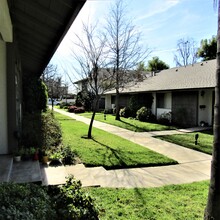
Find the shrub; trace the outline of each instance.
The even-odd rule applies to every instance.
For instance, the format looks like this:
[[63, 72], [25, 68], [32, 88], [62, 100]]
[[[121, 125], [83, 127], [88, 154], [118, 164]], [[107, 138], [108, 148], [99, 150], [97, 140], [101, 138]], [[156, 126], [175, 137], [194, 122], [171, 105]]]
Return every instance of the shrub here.
[[123, 108], [119, 110], [121, 111], [119, 113], [121, 117], [123, 117], [127, 118], [131, 116], [131, 112], [130, 108], [126, 107]]
[[56, 214], [50, 199], [45, 190], [41, 187], [37, 185], [33, 184], [26, 184], [4, 183], [0, 183], [0, 219], [15, 219], [30, 220], [28, 219], [37, 220], [41, 219], [44, 220], [56, 219]]
[[84, 107], [71, 106], [68, 108], [68, 112], [77, 113], [84, 113], [85, 111]]
[[135, 118], [136, 117], [136, 113], [139, 108], [141, 107], [136, 96], [134, 94], [129, 100], [128, 107], [130, 110], [130, 116]]
[[76, 108], [77, 110], [77, 106], [69, 106], [68, 111], [69, 112], [75, 113], [74, 112]]
[[62, 135], [60, 126], [58, 122], [50, 111], [41, 114], [39, 113], [35, 113], [33, 114], [29, 113], [25, 113], [23, 116], [23, 124], [22, 137], [21, 144], [25, 146], [25, 147], [29, 147], [31, 146], [37, 148], [47, 147], [51, 146], [55, 146], [60, 144], [62, 140]]
[[52, 112], [46, 112], [48, 113], [43, 113], [42, 116], [41, 120], [42, 122], [42, 130], [41, 130], [43, 134], [43, 146], [48, 147], [54, 146], [58, 146], [62, 141], [62, 133], [61, 128], [59, 123], [55, 118]]
[[76, 159], [77, 153], [72, 150], [70, 146], [66, 146], [61, 149], [62, 155], [62, 163], [65, 165], [71, 165], [76, 163]]
[[82, 91], [77, 94], [76, 101], [76, 105], [82, 107], [80, 106], [84, 106], [84, 108], [88, 111], [90, 111], [92, 109], [92, 105], [95, 97], [95, 94], [93, 92], [89, 92], [89, 91], [84, 90]]
[[31, 113], [37, 112], [46, 111], [47, 107], [47, 103], [48, 97], [47, 90], [46, 86], [42, 80], [36, 77], [25, 77], [24, 80], [23, 90], [24, 98], [23, 96], [24, 102], [24, 111]]
[[155, 115], [152, 114], [151, 110], [145, 107], [140, 108], [137, 112], [137, 114], [136, 118], [141, 121], [146, 122], [156, 122], [156, 118]]
[[170, 125], [172, 121], [172, 113], [170, 112], [163, 112], [165, 113], [161, 114], [159, 119], [158, 120], [159, 123], [162, 124], [166, 125]]
[[113, 109], [105, 109], [104, 112], [104, 114], [113, 114]]
[[146, 122], [147, 120], [148, 113], [148, 109], [145, 107], [141, 107], [137, 112], [137, 116], [136, 116], [139, 121], [143, 121]]
[[65, 185], [56, 187], [57, 186], [50, 186], [49, 191], [50, 194], [54, 201], [54, 204], [56, 204], [56, 210], [58, 218], [58, 219], [67, 220], [71, 219], [84, 220], [98, 220], [98, 213], [97, 209], [94, 205], [93, 203], [93, 199], [87, 194], [82, 191], [81, 186], [81, 182], [74, 179], [73, 176], [70, 176], [67, 181]]
[[75, 109], [74, 113], [84, 113], [85, 111], [84, 107], [77, 107], [79, 108]]
[[60, 108], [63, 109], [63, 108], [66, 109], [70, 106], [72, 105], [70, 103], [62, 102], [60, 104]]

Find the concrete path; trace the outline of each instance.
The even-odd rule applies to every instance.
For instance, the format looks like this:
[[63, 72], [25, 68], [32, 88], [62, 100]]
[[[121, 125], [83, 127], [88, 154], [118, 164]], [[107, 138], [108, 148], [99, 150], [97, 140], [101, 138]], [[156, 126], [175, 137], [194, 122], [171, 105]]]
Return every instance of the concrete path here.
[[[94, 127], [101, 129], [141, 145], [175, 160], [180, 164], [176, 165], [164, 166], [158, 167], [138, 168], [111, 170], [106, 171], [103, 167], [87, 168], [82, 164], [74, 166], [60, 167], [43, 167], [42, 170], [44, 183], [45, 185], [52, 184], [60, 184], [65, 182], [65, 178], [68, 174], [72, 174], [82, 182], [83, 186], [119, 187], [131, 188], [132, 187], [157, 187], [170, 184], [176, 184], [187, 183], [204, 180], [208, 180], [210, 177], [210, 170], [211, 156], [203, 153], [186, 148], [154, 138], [155, 135], [172, 134], [194, 131], [195, 130], [187, 130], [156, 132], [135, 132], [97, 121], [94, 121]], [[54, 109], [55, 111], [85, 123], [90, 124], [90, 119], [71, 113], [69, 113], [59, 109]]]

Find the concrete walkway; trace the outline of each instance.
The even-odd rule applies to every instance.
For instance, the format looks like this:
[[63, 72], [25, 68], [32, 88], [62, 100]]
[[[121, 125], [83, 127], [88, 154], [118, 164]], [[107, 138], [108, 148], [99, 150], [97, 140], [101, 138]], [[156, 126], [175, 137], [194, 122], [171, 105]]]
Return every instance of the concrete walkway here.
[[[180, 164], [176, 165], [164, 166], [158, 167], [136, 168], [112, 170], [106, 170], [102, 167], [89, 168], [85, 168], [83, 164], [73, 166], [49, 167], [42, 167], [43, 180], [43, 184], [47, 185], [50, 184], [60, 184], [65, 182], [65, 178], [68, 174], [72, 174], [82, 182], [83, 186], [119, 187], [131, 188], [132, 187], [157, 187], [170, 184], [175, 184], [188, 183], [197, 181], [208, 180], [210, 177], [210, 170], [211, 156], [206, 154], [157, 139], [152, 137], [156, 135], [181, 133], [186, 132], [191, 132], [194, 130], [165, 131], [163, 132], [135, 132], [97, 121], [94, 121], [94, 127], [101, 129], [141, 145], [175, 160]], [[55, 111], [85, 123], [90, 124], [90, 119], [71, 113], [69, 113], [59, 109], [54, 109]]]

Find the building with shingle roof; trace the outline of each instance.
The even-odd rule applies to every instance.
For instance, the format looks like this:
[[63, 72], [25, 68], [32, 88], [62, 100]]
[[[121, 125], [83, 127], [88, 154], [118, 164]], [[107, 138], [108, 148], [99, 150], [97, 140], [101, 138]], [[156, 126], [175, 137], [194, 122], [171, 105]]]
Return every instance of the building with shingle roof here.
[[[120, 99], [120, 103], [121, 107], [126, 106], [131, 96], [137, 96], [141, 94], [148, 97], [150, 93], [153, 97], [153, 103], [151, 109], [153, 114], [155, 114], [158, 120], [163, 115], [169, 112], [172, 112], [172, 121], [177, 124], [184, 126], [197, 126], [203, 124], [212, 125], [213, 121], [214, 90], [216, 82], [215, 78], [216, 66], [216, 60], [212, 60], [208, 61], [205, 61], [184, 67], [177, 67], [161, 71], [145, 79], [141, 82], [137, 82], [128, 84], [120, 91], [121, 96]], [[112, 107], [115, 103], [115, 91], [114, 90], [106, 92], [105, 106], [107, 109]]]

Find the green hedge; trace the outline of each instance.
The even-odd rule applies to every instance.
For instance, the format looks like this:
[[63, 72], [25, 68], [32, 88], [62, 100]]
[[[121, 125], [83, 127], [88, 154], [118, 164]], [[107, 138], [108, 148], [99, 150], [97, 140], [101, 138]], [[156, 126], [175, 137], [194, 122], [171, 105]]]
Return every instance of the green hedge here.
[[19, 220], [77, 220], [98, 220], [98, 211], [94, 204], [93, 199], [86, 192], [82, 190], [81, 186], [81, 182], [76, 180], [72, 177], [69, 177], [65, 185], [61, 186], [51, 186], [45, 187], [30, 183], [26, 184], [8, 183], [0, 183], [0, 220], [12, 219]]
[[51, 202], [51, 200], [45, 190], [38, 186], [33, 184], [26, 184], [4, 183], [0, 183], [0, 219], [5, 219], [28, 220], [50, 220], [54, 219], [56, 215], [55, 211]]
[[54, 146], [58, 146], [61, 143], [62, 139], [62, 134], [61, 130], [60, 125], [55, 118], [54, 119], [53, 113], [48, 110], [47, 112], [41, 113], [25, 113], [23, 116], [23, 124], [22, 139], [21, 144], [25, 146], [25, 147], [46, 148]]

